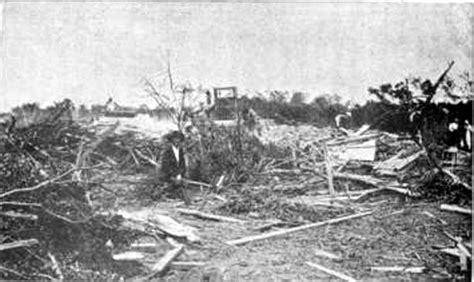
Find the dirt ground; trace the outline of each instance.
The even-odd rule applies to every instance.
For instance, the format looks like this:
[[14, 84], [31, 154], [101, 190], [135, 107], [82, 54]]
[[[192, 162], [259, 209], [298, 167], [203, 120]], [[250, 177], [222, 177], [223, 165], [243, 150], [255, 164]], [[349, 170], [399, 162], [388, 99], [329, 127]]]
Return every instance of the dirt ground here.
[[[440, 246], [455, 246], [442, 231], [466, 238], [470, 238], [472, 227], [471, 218], [465, 215], [441, 211], [439, 207], [440, 203], [401, 197], [386, 194], [373, 197], [363, 203], [346, 203], [346, 208], [335, 217], [331, 207], [312, 207], [322, 214], [321, 220], [347, 215], [363, 211], [373, 211], [370, 215], [343, 222], [310, 229], [247, 244], [235, 247], [225, 243], [226, 241], [262, 233], [253, 229], [276, 218], [260, 217], [254, 213], [224, 215], [245, 220], [245, 223], [216, 222], [180, 214], [176, 211], [176, 207], [186, 207], [180, 200], [150, 200], [144, 193], [145, 186], [131, 183], [150, 178], [146, 175], [139, 174], [130, 176], [115, 176], [116, 181], [126, 180], [130, 183], [111, 184], [107, 187], [115, 192], [114, 196], [103, 190], [95, 195], [96, 204], [107, 208], [133, 211], [144, 210], [168, 215], [182, 223], [196, 228], [198, 234], [202, 239], [201, 243], [187, 244], [184, 253], [179, 256], [177, 261], [197, 261], [206, 263], [204, 267], [188, 270], [171, 269], [159, 280], [164, 281], [198, 281], [204, 272], [219, 273], [224, 281], [330, 281], [339, 279], [317, 269], [310, 267], [306, 262], [316, 263], [361, 281], [463, 280], [470, 281], [471, 273], [461, 272], [458, 258], [438, 251], [433, 247]], [[207, 197], [198, 189], [193, 189], [193, 204], [187, 208], [219, 214], [218, 206], [223, 203], [219, 200]], [[160, 245], [160, 250], [147, 256], [142, 266], [144, 271], [155, 263], [172, 247], [164, 241]], [[422, 271], [418, 273], [377, 271], [372, 267], [394, 267], [423, 267]], [[323, 250], [339, 257], [334, 259], [318, 255], [318, 250]], [[206, 205], [201, 203], [206, 197]], [[279, 229], [274, 227], [270, 231]]]

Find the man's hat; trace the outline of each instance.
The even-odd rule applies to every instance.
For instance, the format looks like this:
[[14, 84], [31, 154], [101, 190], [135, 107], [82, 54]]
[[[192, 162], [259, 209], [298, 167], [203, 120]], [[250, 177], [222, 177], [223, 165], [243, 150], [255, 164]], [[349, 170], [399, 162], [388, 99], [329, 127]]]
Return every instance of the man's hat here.
[[172, 131], [171, 133], [167, 134], [166, 139], [169, 141], [171, 141], [175, 139], [179, 139], [180, 141], [184, 141], [185, 137], [181, 132], [177, 131]]

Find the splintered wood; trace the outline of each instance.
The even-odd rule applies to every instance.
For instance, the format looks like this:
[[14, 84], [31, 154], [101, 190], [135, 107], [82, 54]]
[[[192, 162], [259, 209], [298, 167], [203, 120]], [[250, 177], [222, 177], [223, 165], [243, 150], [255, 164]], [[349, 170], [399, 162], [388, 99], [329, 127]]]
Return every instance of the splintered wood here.
[[330, 269], [323, 266], [315, 263], [313, 262], [306, 262], [306, 264], [312, 267], [317, 269], [334, 276], [346, 281], [350, 282], [354, 282], [357, 280], [344, 274]]
[[291, 233], [299, 231], [322, 226], [335, 223], [358, 218], [372, 214], [372, 210], [368, 212], [366, 212], [352, 215], [333, 219], [328, 220], [320, 222], [314, 223], [309, 224], [284, 230], [280, 230], [262, 234], [229, 241], [226, 242], [226, 244], [235, 246], [266, 239]]
[[151, 278], [161, 273], [170, 265], [172, 261], [180, 255], [184, 250], [185, 246], [181, 245], [165, 254], [165, 256], [160, 259], [152, 268], [152, 273], [147, 278]]

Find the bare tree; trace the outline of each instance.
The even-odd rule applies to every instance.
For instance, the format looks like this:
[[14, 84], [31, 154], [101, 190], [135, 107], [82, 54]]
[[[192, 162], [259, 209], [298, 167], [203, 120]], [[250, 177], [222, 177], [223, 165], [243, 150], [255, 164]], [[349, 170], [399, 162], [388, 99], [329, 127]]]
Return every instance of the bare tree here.
[[[158, 105], [158, 107], [166, 111], [171, 119], [177, 126], [179, 131], [183, 130], [187, 117], [187, 111], [188, 113], [187, 105], [193, 97], [191, 97], [195, 90], [190, 84], [176, 84], [174, 79], [171, 65], [169, 52], [167, 52], [166, 69], [166, 75], [161, 74], [161, 80], [157, 82], [156, 79], [150, 78], [144, 78], [145, 89], [152, 99], [153, 98]], [[166, 90], [169, 86], [169, 92]], [[167, 83], [168, 87], [164, 87]]]

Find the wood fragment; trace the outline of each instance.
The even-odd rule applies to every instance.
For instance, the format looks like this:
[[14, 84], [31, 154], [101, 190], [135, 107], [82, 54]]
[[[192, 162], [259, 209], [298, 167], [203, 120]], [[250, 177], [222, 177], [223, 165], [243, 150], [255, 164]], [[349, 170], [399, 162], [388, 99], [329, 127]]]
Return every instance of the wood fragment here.
[[326, 171], [328, 183], [329, 193], [332, 195], [336, 194], [335, 193], [333, 181], [333, 173], [332, 166], [326, 143], [323, 143], [324, 157], [325, 159]]
[[337, 255], [320, 249], [316, 249], [314, 253], [316, 256], [328, 258], [334, 260], [342, 260], [342, 258], [341, 257]]
[[381, 134], [379, 133], [373, 133], [375, 134], [370, 134], [359, 136], [348, 138], [345, 139], [340, 141], [327, 142], [327, 146], [330, 147], [334, 146], [338, 146], [350, 143], [361, 142], [369, 140], [378, 138]]
[[305, 225], [287, 229], [257, 235], [246, 237], [239, 239], [227, 241], [226, 244], [233, 245], [240, 245], [245, 244], [251, 242], [262, 240], [278, 236], [284, 235], [295, 232], [312, 228], [323, 226], [329, 224], [336, 223], [357, 218], [365, 216], [372, 214], [372, 210], [368, 212], [360, 213], [338, 218], [336, 218], [324, 221]]
[[462, 253], [468, 257], [471, 258], [471, 254], [469, 250], [465, 247], [462, 241], [462, 238], [460, 237], [451, 235], [449, 232], [445, 231], [443, 231], [444, 234], [453, 241], [455, 242], [461, 253]]
[[318, 264], [311, 262], [306, 262], [306, 264], [312, 267], [317, 269], [334, 276], [346, 281], [353, 282], [354, 282], [357, 280], [353, 278], [341, 273], [327, 268]]
[[378, 187], [379, 185], [383, 183], [383, 181], [379, 179], [370, 176], [353, 174], [347, 173], [334, 172], [333, 177], [336, 178], [340, 179], [356, 181], [364, 183], [369, 185], [372, 186]]
[[21, 206], [28, 206], [37, 207], [41, 207], [43, 206], [39, 203], [34, 203], [22, 202], [6, 201], [2, 201], [1, 203], [0, 201], [0, 206], [4, 205]]
[[55, 257], [49, 252], [48, 251], [48, 255], [52, 263], [52, 267], [58, 277], [60, 281], [64, 280], [64, 276]]
[[383, 266], [379, 267], [371, 267], [372, 272], [373, 271], [390, 272], [397, 272], [416, 273], [422, 273], [425, 269], [425, 267], [414, 267], [394, 266], [390, 266], [386, 267]]
[[158, 250], [159, 246], [158, 244], [154, 243], [133, 243], [130, 245], [130, 249], [134, 251], [145, 252], [150, 253], [154, 253]]
[[377, 194], [384, 192], [394, 192], [398, 194], [400, 194], [404, 196], [413, 196], [412, 192], [410, 190], [402, 188], [392, 187], [383, 187], [385, 188], [380, 188], [375, 190], [369, 191], [353, 199], [357, 202], [361, 202], [365, 200], [371, 196]]
[[145, 256], [142, 254], [144, 253], [133, 251], [128, 251], [126, 252], [115, 254], [112, 255], [112, 258], [117, 261], [135, 261], [143, 259]]
[[19, 212], [12, 211], [9, 211], [5, 212], [0, 212], [0, 216], [4, 216], [16, 218], [19, 218], [32, 221], [36, 221], [38, 218], [38, 216], [33, 214], [17, 213]]
[[138, 150], [136, 149], [132, 150], [140, 157], [148, 162], [154, 166], [158, 168], [160, 168], [160, 164], [157, 163], [157, 162], [150, 158], [146, 156]]
[[177, 247], [181, 246], [181, 244], [173, 238], [168, 236], [167, 238], [166, 236], [166, 241], [174, 248], [179, 248]]
[[172, 261], [178, 257], [184, 250], [184, 245], [182, 245], [166, 253], [152, 268], [152, 273], [147, 278], [151, 278], [162, 273], [170, 265]]
[[171, 269], [182, 270], [188, 270], [195, 267], [204, 267], [205, 265], [205, 263], [204, 262], [192, 261], [174, 261], [176, 262], [171, 262], [169, 266]]
[[24, 247], [28, 247], [39, 243], [37, 239], [27, 239], [25, 240], [21, 240], [9, 243], [0, 244], [0, 251], [3, 251], [15, 248]]
[[0, 198], [3, 198], [9, 196], [13, 194], [28, 192], [30, 192], [36, 190], [53, 183], [63, 178], [73, 172], [77, 170], [76, 168], [73, 168], [58, 176], [40, 183], [32, 187], [22, 188], [18, 188], [12, 189], [4, 193], [0, 194]]
[[472, 209], [463, 208], [455, 205], [442, 204], [440, 207], [441, 210], [446, 211], [456, 212], [469, 215], [472, 215]]
[[445, 249], [440, 249], [439, 251], [447, 254], [451, 254], [450, 255], [459, 257], [461, 256], [460, 251], [458, 248], [443, 248]]
[[183, 214], [195, 216], [199, 218], [212, 220], [219, 221], [224, 221], [238, 223], [245, 223], [245, 221], [239, 219], [223, 216], [211, 214], [189, 209], [179, 208], [178, 207], [177, 211]]
[[461, 185], [462, 186], [468, 190], [472, 191], [472, 190], [471, 186], [461, 180], [460, 177], [451, 172], [452, 171], [446, 170], [441, 168], [441, 172], [442, 172], [449, 177], [457, 184]]
[[131, 212], [123, 210], [120, 210], [116, 213], [121, 216], [128, 221], [132, 226], [137, 225], [142, 229], [146, 229], [147, 226], [153, 228], [153, 229], [172, 236], [185, 238], [191, 242], [197, 242], [201, 240], [195, 233], [195, 228], [182, 224], [178, 222], [172, 218], [168, 216], [160, 214], [145, 210]]

